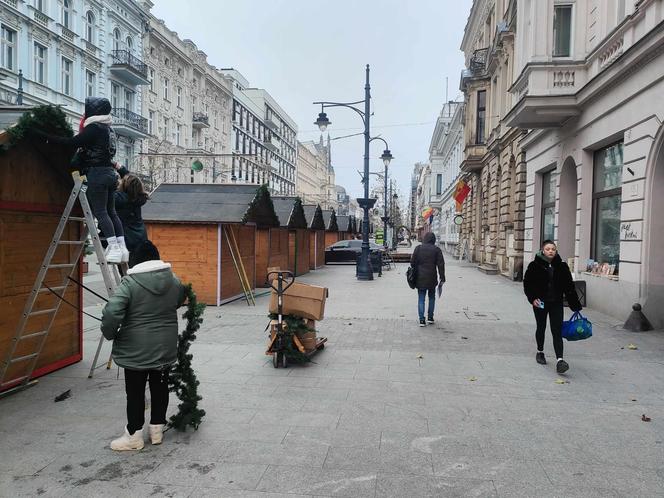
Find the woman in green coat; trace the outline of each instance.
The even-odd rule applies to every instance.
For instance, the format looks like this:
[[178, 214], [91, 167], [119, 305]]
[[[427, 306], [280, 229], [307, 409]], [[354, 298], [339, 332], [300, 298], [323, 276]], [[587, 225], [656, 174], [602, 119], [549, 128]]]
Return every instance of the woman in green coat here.
[[151, 398], [151, 416], [149, 431], [152, 444], [161, 444], [168, 405], [168, 376], [170, 367], [177, 359], [178, 324], [177, 309], [184, 304], [185, 296], [184, 287], [172, 272], [170, 263], [161, 262], [158, 250], [150, 241], [146, 241], [131, 254], [135, 264], [128, 272], [104, 308], [102, 314], [101, 331], [106, 339], [113, 340], [112, 355], [115, 362], [124, 368], [128, 421], [122, 436], [111, 443], [112, 450], [140, 450], [144, 447], [143, 433], [145, 402], [145, 385], [149, 382]]

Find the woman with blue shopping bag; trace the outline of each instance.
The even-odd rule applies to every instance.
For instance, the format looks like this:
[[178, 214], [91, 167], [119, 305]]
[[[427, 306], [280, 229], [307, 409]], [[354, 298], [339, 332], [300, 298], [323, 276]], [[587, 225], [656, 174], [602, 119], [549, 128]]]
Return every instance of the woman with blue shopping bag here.
[[571, 310], [578, 313], [582, 309], [568, 265], [558, 255], [555, 243], [550, 240], [545, 240], [535, 258], [529, 265], [524, 276], [524, 292], [529, 302], [533, 306], [536, 322], [536, 336], [537, 346], [536, 361], [540, 364], [547, 364], [543, 350], [547, 315], [549, 320], [557, 362], [556, 369], [558, 373], [564, 373], [569, 369], [569, 365], [563, 358], [563, 337], [562, 333], [563, 321], [563, 294], [566, 298]]

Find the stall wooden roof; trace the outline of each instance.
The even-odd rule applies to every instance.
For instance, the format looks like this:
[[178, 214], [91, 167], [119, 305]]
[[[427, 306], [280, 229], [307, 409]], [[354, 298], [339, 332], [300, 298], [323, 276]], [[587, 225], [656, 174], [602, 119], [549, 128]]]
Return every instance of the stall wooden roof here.
[[297, 197], [273, 196], [272, 199], [275, 211], [280, 222], [281, 227], [293, 229], [303, 229], [307, 228], [307, 221], [301, 200]]
[[320, 205], [304, 205], [303, 207], [307, 223], [308, 228], [316, 230], [325, 230], [326, 225], [324, 221], [322, 209], [321, 209]]
[[323, 210], [322, 212], [326, 231], [334, 232], [338, 231], [337, 219], [335, 211], [332, 209], [330, 210]]

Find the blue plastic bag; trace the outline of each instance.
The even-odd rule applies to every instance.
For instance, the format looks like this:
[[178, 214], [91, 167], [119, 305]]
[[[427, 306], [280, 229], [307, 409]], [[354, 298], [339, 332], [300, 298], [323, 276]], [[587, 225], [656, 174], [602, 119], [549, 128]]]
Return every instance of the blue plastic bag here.
[[569, 341], [583, 340], [592, 337], [592, 323], [579, 312], [574, 312], [569, 321], [563, 321], [562, 330], [562, 337]]

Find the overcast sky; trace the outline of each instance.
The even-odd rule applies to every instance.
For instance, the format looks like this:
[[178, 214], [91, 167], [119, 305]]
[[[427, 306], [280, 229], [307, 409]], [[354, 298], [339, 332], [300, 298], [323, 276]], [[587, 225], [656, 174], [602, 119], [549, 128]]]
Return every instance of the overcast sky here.
[[[464, 62], [459, 48], [472, 0], [339, 0], [323, 2], [314, 0], [193, 0], [186, 5], [179, 0], [156, 0], [152, 12], [183, 38], [189, 38], [207, 54], [209, 62], [218, 67], [234, 67], [244, 74], [252, 86], [266, 89], [299, 126], [299, 141], [318, 140], [321, 134], [313, 124], [319, 111], [312, 101], [355, 101], [364, 99], [365, 64], [371, 64], [372, 108], [372, 135], [380, 135], [389, 142], [394, 159], [390, 169], [404, 194], [408, 192], [411, 172], [415, 162], [428, 160], [428, 149], [435, 122], [446, 96], [446, 77], [449, 78], [449, 100], [459, 96], [459, 76]], [[332, 142], [332, 152], [337, 184], [344, 186], [353, 198], [363, 195], [358, 170], [362, 168], [363, 140], [362, 135]], [[327, 110], [332, 125], [329, 129], [332, 138], [362, 131], [362, 121], [353, 111], [339, 108]], [[371, 171], [382, 171], [382, 142], [373, 142], [371, 152]]]

